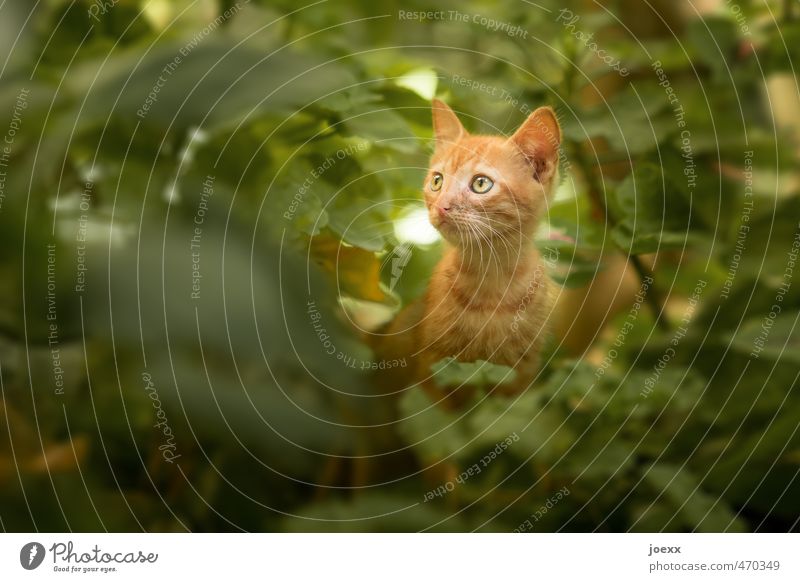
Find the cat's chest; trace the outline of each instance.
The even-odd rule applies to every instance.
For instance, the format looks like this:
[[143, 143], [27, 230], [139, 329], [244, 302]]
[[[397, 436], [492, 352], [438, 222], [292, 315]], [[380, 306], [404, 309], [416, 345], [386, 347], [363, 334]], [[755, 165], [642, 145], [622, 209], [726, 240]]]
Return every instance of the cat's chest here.
[[508, 360], [512, 362], [524, 352], [543, 325], [542, 309], [546, 303], [547, 282], [543, 276], [537, 279], [510, 282], [493, 289], [478, 289], [451, 283], [448, 287], [438, 289], [430, 304], [425, 323], [425, 342], [443, 353], [459, 354], [459, 359], [466, 361], [481, 359], [496, 361]]

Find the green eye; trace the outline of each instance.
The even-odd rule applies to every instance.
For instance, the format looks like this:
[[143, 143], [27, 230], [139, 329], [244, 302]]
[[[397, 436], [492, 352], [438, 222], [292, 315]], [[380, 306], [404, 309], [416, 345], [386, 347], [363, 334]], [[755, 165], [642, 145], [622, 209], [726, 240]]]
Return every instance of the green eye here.
[[432, 191], [437, 191], [441, 189], [443, 182], [443, 177], [441, 173], [435, 172], [432, 177], [430, 187]]
[[471, 184], [471, 188], [473, 192], [480, 194], [486, 193], [493, 187], [494, 183], [491, 179], [483, 175], [475, 176]]

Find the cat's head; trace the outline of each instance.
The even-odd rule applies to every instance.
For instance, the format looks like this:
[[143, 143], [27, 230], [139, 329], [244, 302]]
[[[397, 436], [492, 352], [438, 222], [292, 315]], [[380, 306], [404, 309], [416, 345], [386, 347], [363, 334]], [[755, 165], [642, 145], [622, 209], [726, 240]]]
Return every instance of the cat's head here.
[[424, 187], [425, 200], [431, 222], [449, 242], [456, 245], [513, 240], [517, 241], [532, 236], [557, 182], [559, 147], [561, 140], [561, 130], [554, 112], [549, 106], [536, 109], [511, 137], [469, 135], [453, 112], [444, 102], [433, 100], [433, 120], [435, 147]]

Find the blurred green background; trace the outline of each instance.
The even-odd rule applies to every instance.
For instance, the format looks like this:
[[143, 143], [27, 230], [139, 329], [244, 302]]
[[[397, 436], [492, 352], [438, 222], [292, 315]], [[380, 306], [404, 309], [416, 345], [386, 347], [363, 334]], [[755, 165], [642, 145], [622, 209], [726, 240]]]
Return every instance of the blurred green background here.
[[[799, 282], [795, 268], [800, 222], [798, 167], [800, 3], [757, 0], [444, 2], [331, 0], [304, 5], [282, 0], [5, 1], [0, 12], [0, 290], [0, 389], [0, 526], [7, 531], [516, 531], [796, 531], [800, 514]], [[559, 326], [540, 380], [520, 398], [479, 397], [457, 412], [433, 407], [419, 389], [387, 394], [384, 370], [372, 371], [368, 334], [423, 291], [442, 247], [421, 214], [421, 186], [431, 148], [430, 98], [447, 100], [471, 131], [508, 134], [539, 104], [556, 107], [564, 130], [561, 184], [539, 239], [562, 291]], [[496, 367], [454, 364], [443, 373], [489, 392], [498, 378]]]

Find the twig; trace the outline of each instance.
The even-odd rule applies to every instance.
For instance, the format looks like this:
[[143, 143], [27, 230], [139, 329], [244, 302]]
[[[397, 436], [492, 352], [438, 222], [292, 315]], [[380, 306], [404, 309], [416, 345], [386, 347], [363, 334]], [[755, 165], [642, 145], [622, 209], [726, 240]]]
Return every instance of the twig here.
[[[581, 145], [575, 142], [570, 142], [573, 157], [584, 176], [588, 187], [588, 196], [591, 203], [594, 216], [597, 220], [610, 224], [612, 228], [617, 225], [618, 221], [605, 203], [602, 188], [586, 156], [582, 150]], [[655, 285], [650, 285], [644, 299], [652, 311], [657, 325], [664, 331], [669, 330], [669, 325], [666, 319], [662, 317], [664, 310], [664, 302], [663, 298]], [[627, 258], [636, 272], [640, 282], [652, 276], [651, 271], [644, 264], [639, 256], [628, 253]]]

